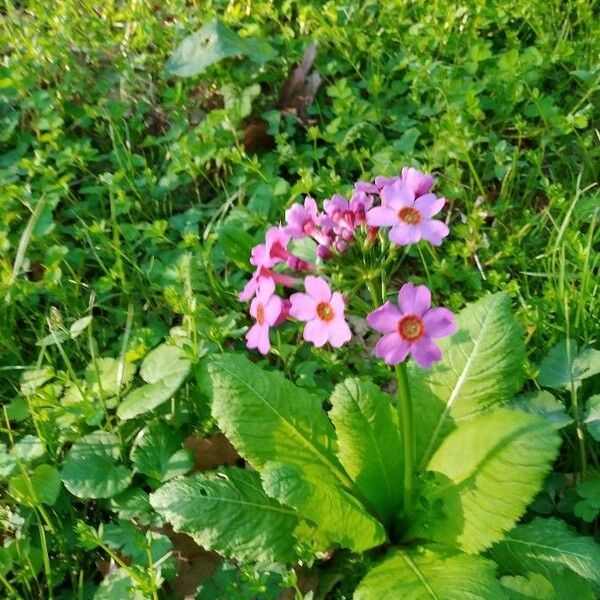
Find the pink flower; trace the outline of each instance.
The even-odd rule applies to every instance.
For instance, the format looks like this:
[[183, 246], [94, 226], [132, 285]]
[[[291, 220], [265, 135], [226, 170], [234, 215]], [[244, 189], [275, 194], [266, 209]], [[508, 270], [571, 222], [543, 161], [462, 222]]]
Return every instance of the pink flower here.
[[434, 184], [435, 180], [432, 176], [412, 167], [404, 167], [402, 170], [401, 179], [403, 183], [413, 191], [416, 197], [419, 197], [428, 193]]
[[320, 277], [309, 276], [305, 277], [305, 289], [307, 293], [296, 293], [291, 296], [290, 316], [306, 323], [303, 334], [304, 340], [312, 343], [317, 347], [321, 347], [328, 341], [335, 348], [340, 347], [351, 339], [351, 331], [344, 317], [345, 304], [342, 295], [338, 292], [332, 292], [326, 280]]
[[285, 229], [286, 233], [294, 239], [301, 239], [314, 233], [317, 227], [318, 217], [317, 205], [314, 199], [310, 197], [306, 197], [303, 205], [297, 203], [287, 210], [285, 214], [287, 225]]
[[335, 227], [342, 229], [347, 229], [353, 232], [354, 226], [354, 212], [352, 211], [348, 202], [344, 197], [338, 194], [334, 194], [331, 199], [324, 201], [323, 206], [325, 212]]
[[290, 255], [287, 250], [287, 246], [290, 238], [289, 234], [280, 225], [269, 229], [266, 234], [264, 244], [259, 244], [252, 249], [252, 255], [250, 262], [253, 266], [270, 268], [279, 262], [286, 261]]
[[384, 334], [379, 340], [375, 349], [376, 356], [383, 359], [387, 364], [394, 365], [404, 361], [409, 352], [418, 365], [429, 369], [434, 362], [441, 360], [441, 350], [432, 339], [452, 335], [457, 329], [453, 313], [444, 307], [431, 308], [431, 293], [425, 285], [415, 286], [408, 282], [401, 289], [398, 295], [398, 306], [389, 302], [367, 315], [367, 323], [375, 330]]
[[274, 295], [275, 283], [269, 279], [261, 280], [257, 294], [250, 306], [250, 315], [255, 318], [256, 322], [246, 334], [246, 344], [249, 349], [257, 348], [260, 353], [264, 355], [268, 353], [271, 347], [269, 337], [269, 328], [276, 323], [282, 311], [282, 300], [278, 296]]
[[399, 245], [406, 245], [418, 242], [422, 237], [435, 245], [440, 245], [449, 232], [447, 225], [439, 220], [430, 218], [439, 213], [445, 203], [445, 199], [437, 197], [433, 194], [426, 194], [415, 199], [415, 192], [401, 181], [397, 181], [392, 184], [383, 188], [381, 192], [382, 206], [372, 208], [367, 214], [367, 221], [368, 225], [377, 227], [386, 226], [392, 227], [389, 233], [390, 240]]
[[349, 208], [354, 215], [354, 223], [358, 225], [366, 223], [366, 213], [373, 205], [373, 197], [362, 191], [356, 190], [352, 196], [349, 204]]

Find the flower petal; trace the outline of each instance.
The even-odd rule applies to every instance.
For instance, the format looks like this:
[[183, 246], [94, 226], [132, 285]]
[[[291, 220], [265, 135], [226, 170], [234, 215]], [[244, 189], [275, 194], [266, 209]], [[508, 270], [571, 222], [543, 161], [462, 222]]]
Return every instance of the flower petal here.
[[432, 194], [425, 194], [415, 200], [414, 207], [421, 213], [424, 218], [429, 218], [440, 212], [444, 206], [446, 201], [445, 198], [439, 198]]
[[415, 286], [411, 283], [405, 283], [398, 294], [398, 303], [403, 314], [410, 314], [422, 317], [430, 307], [431, 303], [431, 294], [428, 288], [423, 285]]
[[282, 299], [276, 295], [272, 295], [271, 297], [264, 306], [264, 310], [265, 320], [268, 325], [272, 325], [276, 322], [280, 315], [282, 310]]
[[314, 320], [308, 321], [304, 329], [303, 336], [304, 340], [312, 343], [317, 347], [321, 347], [326, 343], [329, 336], [329, 332], [327, 327], [320, 319], [316, 318]]
[[457, 331], [457, 327], [454, 315], [449, 309], [443, 307], [439, 307], [428, 310], [423, 317], [423, 322], [425, 326], [427, 335], [434, 338], [450, 336]]
[[266, 304], [271, 296], [274, 294], [275, 288], [275, 284], [274, 280], [270, 278], [260, 277], [258, 283], [258, 291], [256, 297], [264, 304]]
[[263, 325], [257, 323], [250, 328], [250, 329], [246, 334], [246, 346], [250, 349], [257, 348], [260, 353], [264, 355], [268, 353], [270, 349], [269, 332], [269, 328]]
[[334, 318], [343, 318], [345, 309], [345, 303], [343, 295], [339, 292], [334, 292], [331, 297], [331, 299], [329, 303], [334, 313]]
[[383, 206], [379, 206], [371, 209], [366, 213], [367, 224], [374, 227], [391, 226], [398, 222], [397, 211], [388, 208]]
[[352, 334], [349, 326], [342, 316], [342, 318], [336, 318], [329, 324], [328, 329], [329, 340], [332, 347], [337, 348], [350, 341]]
[[402, 170], [402, 179], [404, 183], [414, 191], [417, 196], [425, 195], [430, 190], [434, 183], [434, 178], [430, 175], [424, 173], [417, 169], [409, 167], [404, 167]]
[[329, 285], [325, 279], [321, 277], [311, 276], [307, 276], [304, 281], [305, 289], [308, 294], [318, 302], [329, 302], [332, 295]]
[[443, 238], [449, 234], [449, 228], [445, 223], [439, 220], [431, 219], [427, 219], [420, 224], [421, 232], [422, 237], [434, 245], [437, 246], [441, 245]]
[[418, 242], [421, 238], [421, 229], [420, 225], [411, 225], [401, 221], [390, 230], [389, 235], [390, 240], [398, 245], [403, 246]]
[[402, 315], [402, 314], [396, 305], [388, 301], [380, 307], [367, 315], [366, 320], [370, 327], [382, 333], [389, 333], [396, 330], [398, 322]]
[[411, 354], [417, 364], [423, 368], [430, 368], [433, 363], [441, 360], [442, 356], [441, 350], [431, 338], [425, 336], [411, 346]]
[[316, 301], [310, 296], [303, 293], [296, 293], [291, 295], [290, 300], [291, 304], [289, 312], [290, 316], [301, 321], [310, 321], [316, 317]]
[[402, 340], [402, 339], [397, 332], [385, 334], [378, 342], [375, 349], [376, 355], [384, 360], [387, 364], [394, 365], [403, 361], [406, 357], [410, 349], [410, 344]]
[[382, 200], [382, 205], [388, 208], [398, 211], [402, 208], [412, 206], [414, 202], [415, 196], [414, 192], [400, 180], [395, 180], [391, 185], [387, 185], [382, 189], [380, 193]]

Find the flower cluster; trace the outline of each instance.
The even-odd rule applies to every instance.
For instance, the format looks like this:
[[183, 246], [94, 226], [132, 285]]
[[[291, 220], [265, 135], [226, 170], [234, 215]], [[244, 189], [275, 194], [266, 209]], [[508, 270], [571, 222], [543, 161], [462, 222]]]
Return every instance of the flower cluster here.
[[[256, 321], [246, 335], [247, 346], [265, 354], [270, 350], [269, 330], [291, 318], [304, 323], [303, 339], [319, 348], [328, 342], [335, 349], [351, 340], [352, 334], [345, 317], [346, 300], [340, 292], [332, 291], [326, 279], [316, 273], [323, 270], [329, 260], [343, 253], [358, 237], [372, 243], [384, 227], [389, 227], [388, 237], [392, 244], [403, 246], [416, 243], [422, 239], [439, 246], [450, 231], [443, 221], [432, 218], [444, 208], [445, 200], [430, 192], [434, 182], [433, 177], [413, 168], [404, 168], [400, 176], [391, 178], [377, 177], [373, 183], [357, 182], [352, 196], [348, 199], [338, 194], [325, 201], [321, 212], [313, 198], [307, 197], [302, 204], [295, 204], [285, 212], [286, 224], [273, 227], [267, 231], [264, 241], [253, 248], [250, 261], [256, 270], [238, 298], [242, 301], [252, 300], [249, 313]], [[453, 334], [456, 328], [452, 313], [446, 308], [431, 308], [431, 295], [427, 288], [406, 283], [398, 294], [398, 306], [388, 302], [368, 315], [367, 322], [373, 329], [383, 334], [375, 349], [376, 355], [392, 365], [403, 361], [410, 354], [418, 365], [427, 368], [441, 358], [441, 351], [432, 339]], [[314, 240], [316, 261], [311, 262], [297, 256], [290, 250], [291, 241], [306, 239]], [[277, 288], [294, 290], [303, 285], [304, 291], [292, 293], [287, 297], [275, 294]]]

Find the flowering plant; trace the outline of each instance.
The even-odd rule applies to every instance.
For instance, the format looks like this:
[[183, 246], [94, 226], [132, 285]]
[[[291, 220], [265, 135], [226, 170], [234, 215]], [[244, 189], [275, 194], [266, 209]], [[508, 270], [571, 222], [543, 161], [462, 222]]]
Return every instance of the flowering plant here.
[[[395, 286], [398, 248], [423, 241], [439, 246], [450, 230], [437, 216], [446, 202], [431, 193], [434, 178], [415, 169], [404, 169], [399, 177], [357, 183], [351, 199], [336, 195], [324, 202], [321, 212], [312, 197], [286, 211], [286, 223], [269, 229], [250, 255], [255, 271], [240, 295], [255, 321], [246, 336], [247, 347], [264, 355], [278, 347], [271, 347], [270, 330], [287, 322], [301, 330], [304, 341], [318, 348], [342, 348], [360, 337], [347, 323], [350, 313], [364, 318], [374, 334], [373, 354], [391, 368], [396, 382], [395, 400], [368, 379], [351, 377], [335, 385], [326, 410], [314, 396], [273, 370], [265, 370], [235, 352], [206, 357], [197, 368], [198, 383], [211, 400], [213, 418], [251, 468], [230, 467], [171, 481], [150, 496], [153, 507], [178, 530], [192, 535], [201, 545], [243, 562], [320, 563], [326, 570], [333, 553], [344, 548], [355, 555], [339, 552], [333, 571], [346, 561], [361, 579], [352, 596], [359, 600], [410, 598], [505, 600], [540, 585], [557, 599], [562, 585], [589, 600], [600, 581], [596, 567], [600, 554], [593, 541], [573, 533], [560, 521], [541, 518], [516, 526], [551, 467], [559, 445], [556, 423], [535, 409], [535, 399], [509, 404], [522, 384], [525, 352], [521, 329], [513, 318], [506, 294], [488, 295], [455, 315], [445, 307], [434, 307], [428, 286], [404, 282]], [[340, 579], [330, 573], [316, 596], [327, 597], [327, 582]]]

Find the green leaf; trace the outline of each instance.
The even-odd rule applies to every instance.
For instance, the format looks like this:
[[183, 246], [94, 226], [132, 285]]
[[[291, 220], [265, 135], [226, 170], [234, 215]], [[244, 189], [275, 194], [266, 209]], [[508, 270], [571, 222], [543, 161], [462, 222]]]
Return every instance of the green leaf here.
[[266, 41], [241, 38], [217, 19], [213, 19], [202, 27], [199, 31], [185, 38], [166, 64], [166, 69], [169, 74], [189, 77], [204, 72], [206, 68], [228, 57], [239, 55], [246, 55], [254, 62], [263, 63], [274, 57], [275, 53], [271, 47]]
[[148, 383], [132, 391], [127, 395], [117, 409], [117, 415], [124, 420], [128, 420], [152, 410], [172, 397], [185, 380], [191, 368], [191, 364], [183, 349], [176, 345], [161, 344], [147, 355], [142, 364], [140, 371], [141, 377]]
[[109, 397], [116, 395], [120, 389], [128, 385], [132, 380], [135, 374], [136, 369], [135, 365], [125, 359], [121, 365], [121, 361], [110, 357], [102, 357], [89, 364], [86, 369], [86, 380], [92, 392], [98, 396]]
[[199, 473], [172, 481], [164, 485], [150, 496], [151, 505], [178, 531], [189, 534], [203, 547], [242, 561], [270, 561], [293, 562], [296, 558], [294, 547], [296, 543], [294, 532], [301, 523], [295, 511], [282, 505], [267, 496], [261, 486], [259, 474], [255, 472], [232, 467], [209, 473]]
[[597, 441], [600, 442], [600, 394], [597, 394], [590, 397], [587, 402], [587, 408], [585, 422], [586, 427], [591, 436]]
[[155, 421], [141, 430], [136, 437], [131, 452], [131, 460], [138, 471], [159, 482], [165, 482], [179, 475], [185, 474], [195, 465], [190, 450], [182, 448], [182, 440], [172, 429], [162, 422]]
[[549, 577], [558, 567], [564, 566], [595, 585], [600, 587], [600, 546], [591, 538], [574, 533], [562, 520], [537, 518], [530, 523], [517, 527], [507, 535], [503, 541], [494, 545], [490, 551], [492, 558], [507, 571], [518, 574], [524, 574], [528, 571], [534, 571]]
[[573, 423], [573, 419], [566, 412], [565, 405], [546, 390], [535, 392], [517, 397], [510, 406], [513, 408], [538, 415], [544, 418], [558, 430]]
[[574, 509], [575, 515], [589, 523], [593, 522], [600, 512], [600, 476], [596, 476], [579, 484], [576, 489], [577, 494], [581, 499], [575, 504]]
[[523, 576], [505, 576], [501, 578], [501, 582], [510, 600], [594, 600], [595, 596], [587, 583], [577, 575], [568, 569], [557, 569], [546, 576], [539, 573], [530, 572]]
[[123, 569], [118, 569], [107, 575], [98, 588], [92, 600], [147, 600], [147, 597], [134, 587], [134, 584], [127, 572]]
[[17, 462], [14, 456], [8, 453], [5, 443], [0, 443], [0, 480], [8, 479], [17, 469]]
[[354, 600], [452, 600], [501, 600], [507, 598], [495, 576], [495, 564], [482, 558], [458, 554], [439, 553], [429, 549], [420, 548], [416, 550], [398, 551], [391, 554], [378, 565], [370, 570], [358, 586], [353, 596]]
[[70, 337], [74, 339], [84, 332], [89, 325], [92, 321], [93, 317], [90, 315], [80, 318], [73, 322], [69, 329], [69, 333]]
[[296, 509], [299, 514], [318, 525], [317, 536], [356, 552], [361, 552], [387, 542], [386, 532], [380, 522], [370, 515], [359, 501], [336, 483], [309, 477], [296, 465], [274, 463], [265, 467], [262, 476], [263, 486], [267, 494], [282, 503]]
[[42, 504], [53, 505], [57, 500], [60, 490], [61, 485], [60, 476], [57, 470], [49, 464], [42, 464], [35, 468], [31, 475], [20, 474], [13, 477], [9, 480], [9, 493], [20, 503], [30, 506], [35, 506]]
[[468, 306], [457, 316], [458, 332], [452, 336], [438, 341], [443, 353], [443, 360], [428, 370], [412, 367], [410, 381], [414, 405], [420, 408], [415, 413], [415, 421], [417, 444], [417, 456], [421, 456], [420, 469], [425, 466], [442, 440], [452, 429], [455, 423], [483, 411], [493, 405], [505, 402], [512, 398], [522, 384], [522, 372], [525, 355], [521, 328], [512, 316], [509, 297], [502, 293], [487, 296]]
[[96, 431], [80, 439], [73, 445], [67, 455], [61, 475], [62, 480], [65, 486], [71, 493], [80, 498], [109, 498], [122, 491], [129, 486], [132, 476], [131, 471], [124, 466], [116, 463], [120, 456], [118, 441], [114, 435], [103, 431]]
[[537, 416], [500, 407], [494, 411], [462, 422], [443, 442], [426, 468], [441, 475], [439, 485], [425, 492], [425, 497], [430, 505], [436, 501], [444, 503], [431, 524], [428, 518], [416, 519], [412, 535], [424, 535], [435, 541], [455, 546], [468, 553], [478, 553], [503, 537], [505, 531], [510, 530], [539, 491], [557, 453], [560, 441], [558, 434], [545, 420]]
[[227, 354], [209, 357], [202, 362], [198, 372], [199, 382], [212, 399], [212, 413], [220, 428], [241, 455], [260, 471], [269, 462], [288, 463], [297, 466], [313, 479], [334, 483], [340, 482], [351, 488], [353, 484], [335, 456], [336, 446], [333, 428], [319, 402], [303, 390], [284, 378], [279, 372], [263, 370], [241, 355]]
[[538, 573], [528, 573], [527, 576], [505, 576], [501, 578], [501, 583], [504, 588], [506, 593], [511, 600], [551, 600], [555, 599], [555, 595], [554, 587], [551, 582], [542, 575]]
[[20, 390], [23, 395], [28, 396], [34, 394], [37, 389], [54, 377], [54, 370], [48, 366], [39, 369], [29, 370], [25, 371], [21, 377], [20, 386]]
[[557, 390], [569, 390], [572, 382], [577, 389], [583, 380], [600, 373], [600, 351], [588, 348], [578, 350], [577, 344], [572, 340], [562, 340], [550, 350], [548, 354], [542, 361], [539, 368], [540, 373], [539, 378], [540, 385]]
[[354, 482], [365, 502], [383, 522], [388, 523], [401, 504], [402, 496], [402, 476], [403, 468], [402, 453], [396, 413], [393, 409], [390, 397], [371, 382], [354, 379], [348, 379], [336, 386], [330, 398], [332, 409], [329, 414], [337, 432], [338, 450], [338, 458]]
[[40, 439], [36, 436], [28, 434], [18, 440], [13, 447], [13, 453], [17, 458], [26, 463], [30, 463], [42, 457], [45, 453], [45, 449]]

